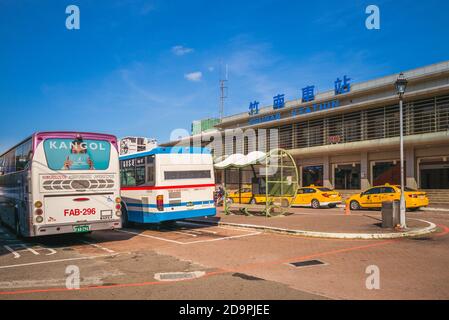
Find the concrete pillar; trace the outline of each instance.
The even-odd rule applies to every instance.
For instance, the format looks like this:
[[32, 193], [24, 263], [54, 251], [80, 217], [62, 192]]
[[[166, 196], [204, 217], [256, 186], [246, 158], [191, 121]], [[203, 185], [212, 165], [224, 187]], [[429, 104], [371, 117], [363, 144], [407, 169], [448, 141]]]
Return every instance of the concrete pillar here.
[[406, 166], [405, 170], [406, 178], [406, 186], [410, 188], [417, 189], [418, 185], [416, 175], [416, 174], [415, 153], [413, 148], [411, 148], [405, 150], [405, 158]]
[[324, 156], [323, 159], [323, 186], [329, 188], [333, 188], [333, 186], [331, 180], [331, 175], [333, 174], [330, 166], [330, 161], [329, 156]]
[[368, 157], [368, 153], [366, 152], [362, 152], [361, 155], [361, 189], [364, 190], [365, 190], [371, 187], [370, 180], [369, 182], [370, 167]]

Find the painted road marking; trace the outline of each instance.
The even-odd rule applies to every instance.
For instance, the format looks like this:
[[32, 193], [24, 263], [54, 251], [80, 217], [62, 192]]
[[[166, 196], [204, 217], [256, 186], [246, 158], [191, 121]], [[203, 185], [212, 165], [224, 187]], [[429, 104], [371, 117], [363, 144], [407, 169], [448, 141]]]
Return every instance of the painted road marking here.
[[52, 255], [57, 253], [57, 251], [51, 248], [43, 247], [39, 245], [35, 247], [37, 248], [41, 248], [43, 250], [47, 250], [50, 252], [46, 254], [47, 256]]
[[123, 229], [115, 229], [116, 232], [119, 232], [131, 234], [139, 236], [144, 237], [150, 238], [163, 241], [169, 242], [182, 245], [184, 243], [175, 240], [171, 240], [154, 236], [152, 236], [144, 234], [136, 233], [138, 232], [127, 231]]
[[172, 231], [174, 233], [185, 235], [193, 237], [197, 237], [197, 235], [195, 234], [189, 233], [187, 232], [177, 231], [169, 230]]
[[[31, 288], [48, 287], [52, 287], [65, 286], [66, 282], [66, 278], [52, 278], [50, 279], [28, 280], [0, 281], [0, 289], [12, 289]], [[103, 285], [103, 280], [104, 278], [120, 276], [124, 275], [123, 273], [117, 270], [118, 271], [107, 272], [109, 271], [101, 271], [95, 275], [83, 277], [80, 280], [80, 285], [85, 286], [94, 286]]]
[[233, 239], [247, 237], [252, 236], [259, 235], [263, 232], [255, 232], [253, 233], [245, 234], [241, 235], [229, 236], [220, 238], [204, 240], [193, 241], [185, 243], [182, 244], [191, 244], [207, 242], [212, 242], [216, 241]]
[[139, 233], [122, 229], [118, 230], [117, 229], [114, 231], [121, 232], [131, 234], [143, 237], [151, 238], [154, 239], [173, 243], [181, 245], [186, 245], [200, 243], [207, 242], [211, 242], [225, 240], [239, 238], [253, 236], [261, 234], [263, 232], [254, 232], [247, 234], [238, 235], [232, 236], [227, 236], [213, 239], [201, 240], [185, 242], [178, 241], [150, 235], [146, 234]]
[[29, 251], [35, 255], [39, 255], [39, 253], [35, 250], [29, 247], [25, 244], [24, 243], [21, 243], [17, 245], [20, 246]]
[[8, 245], [4, 245], [5, 250], [6, 249], [14, 255], [14, 258], [20, 258], [20, 254], [18, 253], [10, 247]]
[[[31, 247], [30, 247], [25, 244], [20, 242], [21, 243], [11, 243], [8, 245], [4, 245], [4, 248], [14, 255], [14, 258], [20, 258], [21, 256], [22, 255], [18, 252], [28, 251], [35, 255], [39, 255], [41, 254], [37, 251], [40, 250], [48, 250], [49, 252], [45, 254], [47, 256], [52, 255], [57, 253], [57, 251], [56, 250], [38, 245]], [[22, 251], [17, 249], [22, 248]]]
[[0, 269], [14, 268], [18, 267], [31, 266], [35, 265], [48, 264], [55, 263], [72, 261], [83, 260], [87, 260], [99, 258], [113, 257], [118, 255], [120, 254], [116, 253], [114, 254], [109, 254], [93, 256], [85, 257], [70, 258], [54, 260], [36, 262], [20, 264], [0, 266]]
[[100, 249], [109, 253], [115, 253], [115, 251], [111, 249], [105, 247], [95, 243], [93, 243], [86, 241], [83, 240], [82, 242], [86, 244], [90, 245], [96, 248]]

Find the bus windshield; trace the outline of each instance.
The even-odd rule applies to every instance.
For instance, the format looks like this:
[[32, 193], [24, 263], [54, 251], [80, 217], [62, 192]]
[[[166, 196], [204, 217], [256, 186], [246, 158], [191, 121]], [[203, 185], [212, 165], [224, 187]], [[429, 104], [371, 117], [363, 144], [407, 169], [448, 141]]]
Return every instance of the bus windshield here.
[[44, 141], [44, 149], [47, 162], [48, 168], [52, 170], [106, 170], [109, 168], [110, 150], [111, 145], [108, 141], [98, 140], [84, 140], [80, 138], [72, 139], [65, 139], [51, 138]]

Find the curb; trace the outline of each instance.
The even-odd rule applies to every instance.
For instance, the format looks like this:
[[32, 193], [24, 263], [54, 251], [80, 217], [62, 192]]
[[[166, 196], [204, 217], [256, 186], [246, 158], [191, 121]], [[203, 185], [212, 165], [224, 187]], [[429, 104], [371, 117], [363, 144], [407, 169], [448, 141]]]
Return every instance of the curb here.
[[408, 231], [393, 233], [343, 233], [321, 232], [301, 230], [296, 230], [273, 227], [257, 225], [222, 222], [213, 222], [201, 221], [193, 219], [188, 219], [188, 221], [206, 225], [230, 226], [245, 229], [251, 229], [268, 232], [291, 235], [315, 238], [338, 239], [359, 239], [365, 240], [390, 239], [405, 238], [426, 235], [436, 231], [437, 227], [434, 223], [425, 220], [408, 218], [410, 219], [423, 222], [429, 224], [429, 226], [424, 228], [414, 229]]

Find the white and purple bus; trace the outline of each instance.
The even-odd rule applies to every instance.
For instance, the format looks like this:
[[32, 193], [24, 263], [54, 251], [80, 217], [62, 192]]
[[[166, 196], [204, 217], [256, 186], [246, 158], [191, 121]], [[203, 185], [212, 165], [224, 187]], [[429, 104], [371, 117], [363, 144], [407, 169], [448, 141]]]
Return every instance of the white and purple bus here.
[[159, 147], [146, 152], [137, 153], [120, 157], [122, 210], [122, 216], [124, 226], [130, 222], [141, 223], [158, 223], [197, 217], [214, 216], [216, 212], [214, 200], [215, 181], [212, 155], [208, 149], [196, 147]]
[[116, 137], [112, 135], [91, 133], [63, 132], [40, 132], [33, 135], [0, 155], [0, 221], [14, 229], [17, 235], [27, 237], [68, 233], [82, 233], [101, 230], [121, 228], [121, 218], [119, 164], [119, 155]]

